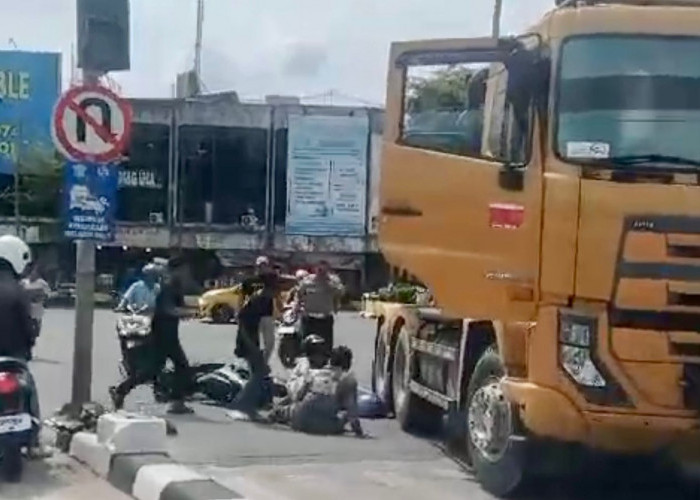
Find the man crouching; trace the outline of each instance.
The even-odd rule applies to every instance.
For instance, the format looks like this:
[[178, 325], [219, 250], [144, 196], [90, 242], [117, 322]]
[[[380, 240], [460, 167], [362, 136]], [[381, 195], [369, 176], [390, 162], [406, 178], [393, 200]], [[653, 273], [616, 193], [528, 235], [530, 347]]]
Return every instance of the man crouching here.
[[290, 380], [294, 388], [286, 399], [276, 405], [269, 418], [273, 422], [288, 424], [295, 430], [311, 434], [342, 434], [348, 424], [357, 437], [365, 437], [358, 415], [357, 394], [357, 381], [351, 371], [353, 352], [343, 345], [332, 350], [329, 364], [321, 368], [310, 368], [299, 382]]

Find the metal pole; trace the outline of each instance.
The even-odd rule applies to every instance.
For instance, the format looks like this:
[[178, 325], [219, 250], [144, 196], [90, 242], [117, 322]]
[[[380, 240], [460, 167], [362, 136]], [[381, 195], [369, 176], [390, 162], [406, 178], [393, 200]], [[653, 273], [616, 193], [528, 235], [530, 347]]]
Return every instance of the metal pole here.
[[[72, 380], [71, 413], [77, 418], [83, 405], [91, 400], [93, 337], [94, 305], [96, 245], [93, 241], [79, 240], [76, 243], [76, 300], [74, 346]], [[84, 84], [95, 84], [99, 83], [100, 74], [83, 70]]]
[[197, 23], [196, 30], [195, 53], [194, 69], [197, 82], [197, 94], [201, 94], [201, 57], [203, 33], [204, 11], [204, 0], [198, 0], [197, 7]]
[[494, 10], [493, 14], [492, 25], [492, 38], [500, 38], [500, 24], [502, 12], [502, 0], [495, 0]]
[[20, 232], [21, 228], [20, 217], [20, 169], [21, 156], [19, 152], [21, 151], [21, 133], [19, 133], [19, 141], [16, 143], [17, 151], [15, 155], [14, 184], [14, 210], [15, 232], [18, 237], [21, 237]]

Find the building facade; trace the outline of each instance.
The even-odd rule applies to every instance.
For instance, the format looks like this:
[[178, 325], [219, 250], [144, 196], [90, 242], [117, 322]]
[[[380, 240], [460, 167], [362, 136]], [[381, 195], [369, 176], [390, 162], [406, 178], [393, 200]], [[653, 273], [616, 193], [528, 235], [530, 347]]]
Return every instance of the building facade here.
[[[119, 277], [152, 255], [178, 251], [190, 260], [195, 280], [203, 284], [209, 281], [233, 279], [238, 272], [251, 265], [257, 255], [268, 254], [287, 269], [311, 265], [321, 259], [328, 260], [356, 292], [384, 280], [384, 267], [378, 253], [376, 232], [379, 161], [383, 116], [382, 109], [302, 105], [293, 103], [253, 104], [239, 102], [235, 92], [187, 99], [133, 99], [134, 123], [128, 158], [120, 167], [117, 228], [114, 242], [98, 247], [97, 272]], [[289, 233], [287, 221], [292, 203], [289, 198], [289, 122], [299, 116], [352, 117], [366, 119], [366, 158], [361, 189], [366, 191], [353, 202], [361, 201], [362, 230], [347, 234], [342, 227], [319, 234], [315, 231]], [[57, 279], [71, 280], [68, 269], [74, 269], [72, 244], [62, 239], [58, 205], [54, 214], [23, 216], [18, 230], [37, 250], [46, 267], [66, 274]], [[15, 217], [10, 215], [0, 222], [0, 232], [17, 232]]]

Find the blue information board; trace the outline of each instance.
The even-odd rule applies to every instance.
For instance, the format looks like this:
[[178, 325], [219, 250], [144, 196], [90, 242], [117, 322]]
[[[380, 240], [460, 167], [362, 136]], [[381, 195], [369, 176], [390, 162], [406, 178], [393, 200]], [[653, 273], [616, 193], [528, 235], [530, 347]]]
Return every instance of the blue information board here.
[[112, 241], [114, 237], [114, 232], [118, 183], [118, 166], [114, 164], [97, 164], [73, 162], [68, 162], [65, 167], [64, 198], [64, 234], [67, 238], [78, 240]]
[[30, 154], [30, 150], [35, 149], [53, 148], [50, 125], [54, 106], [60, 94], [61, 80], [61, 54], [17, 51], [0, 51], [0, 174], [12, 174], [19, 157]]

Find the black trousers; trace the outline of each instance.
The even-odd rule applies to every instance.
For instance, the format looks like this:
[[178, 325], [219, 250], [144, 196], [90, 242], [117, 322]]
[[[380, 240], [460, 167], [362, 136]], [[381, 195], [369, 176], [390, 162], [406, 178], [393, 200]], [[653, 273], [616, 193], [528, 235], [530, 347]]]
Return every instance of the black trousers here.
[[125, 396], [137, 386], [151, 382], [161, 373], [169, 359], [174, 367], [173, 399], [182, 400], [189, 385], [191, 376], [189, 362], [179, 340], [177, 324], [161, 324], [153, 333], [152, 360], [149, 368], [136, 370], [115, 388], [118, 393]]
[[327, 316], [321, 317], [303, 316], [301, 319], [301, 330], [303, 338], [305, 338], [309, 335], [317, 335], [324, 339], [326, 343], [326, 347], [329, 353], [333, 349], [334, 343], [334, 318], [331, 314]]

